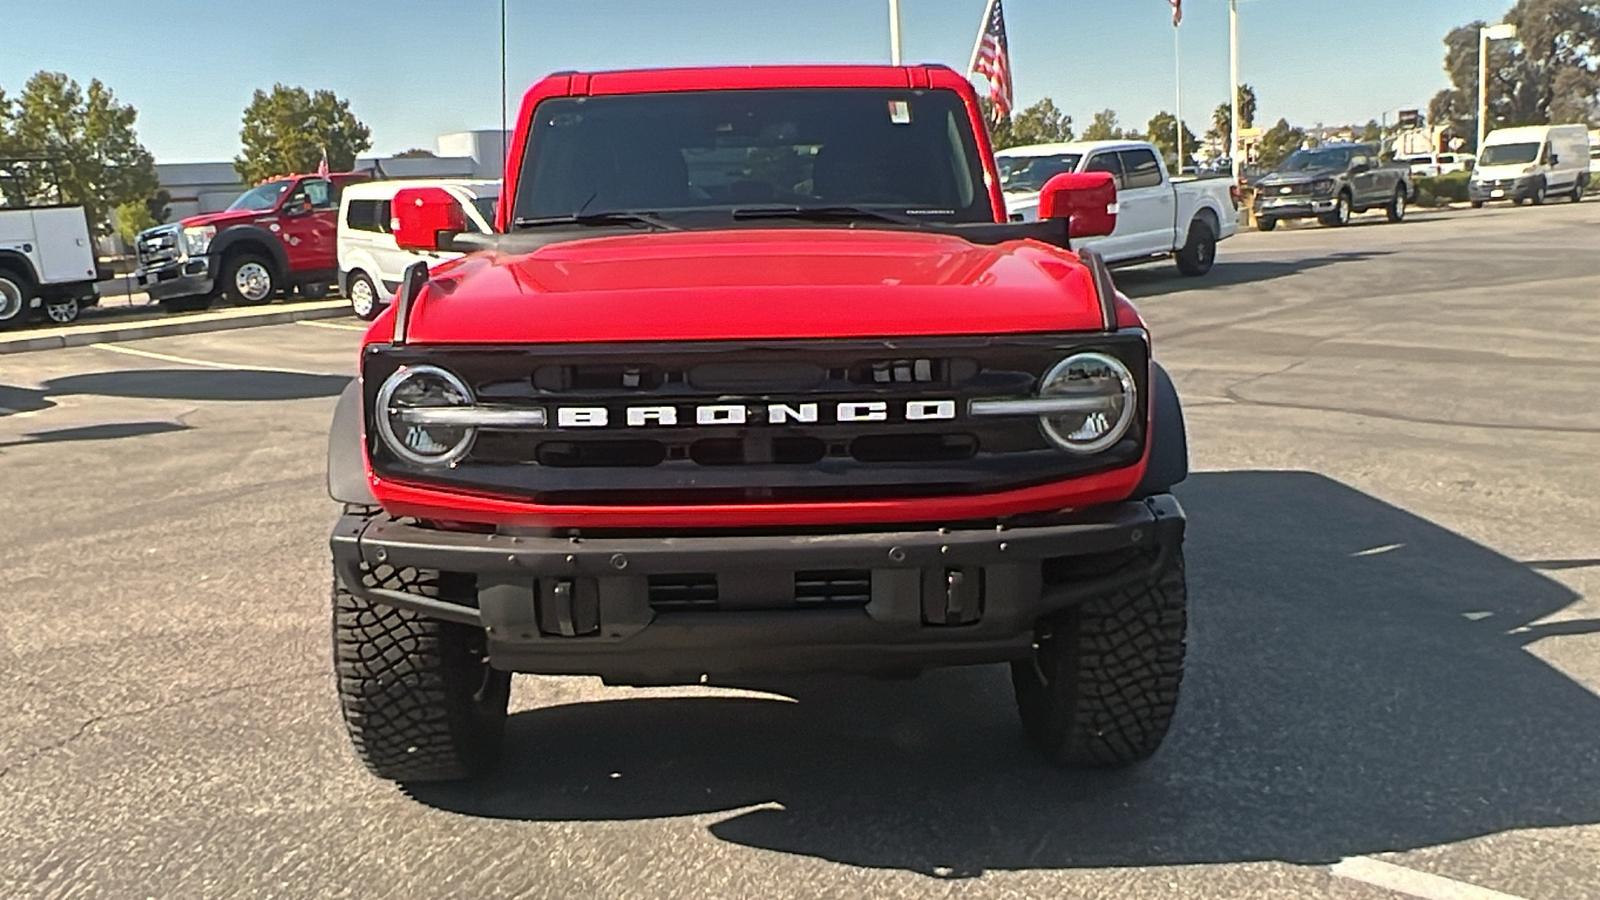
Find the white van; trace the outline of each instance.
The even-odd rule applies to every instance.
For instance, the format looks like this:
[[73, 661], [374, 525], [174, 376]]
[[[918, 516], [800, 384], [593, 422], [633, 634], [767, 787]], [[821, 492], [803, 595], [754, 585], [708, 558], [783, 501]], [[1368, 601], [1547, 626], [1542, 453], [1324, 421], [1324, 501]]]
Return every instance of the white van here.
[[1485, 202], [1507, 199], [1518, 205], [1530, 200], [1538, 206], [1549, 196], [1568, 196], [1575, 202], [1581, 201], [1590, 178], [1588, 130], [1582, 125], [1547, 125], [1499, 129], [1487, 136], [1469, 185], [1469, 197], [1474, 208], [1481, 208]]
[[469, 229], [490, 234], [501, 186], [499, 181], [455, 180], [405, 180], [360, 183], [347, 186], [342, 193], [337, 233], [337, 252], [340, 288], [357, 316], [371, 320], [392, 300], [407, 266], [419, 261], [432, 263], [460, 256], [452, 253], [416, 253], [400, 249], [391, 234], [392, 199], [400, 189], [417, 187], [439, 187], [453, 195], [463, 209]]
[[1600, 183], [1600, 129], [1589, 131], [1590, 151], [1590, 185]]

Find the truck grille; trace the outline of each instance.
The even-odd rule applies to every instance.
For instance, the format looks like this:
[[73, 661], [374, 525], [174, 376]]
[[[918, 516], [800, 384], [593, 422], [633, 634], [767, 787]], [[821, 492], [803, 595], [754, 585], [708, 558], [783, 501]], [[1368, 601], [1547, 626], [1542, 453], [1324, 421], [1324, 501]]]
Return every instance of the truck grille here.
[[[1035, 417], [972, 417], [967, 404], [974, 399], [1028, 398], [1049, 368], [1074, 352], [1095, 351], [1117, 356], [1137, 375], [1142, 404], [1149, 352], [1142, 331], [1115, 333], [833, 341], [690, 342], [669, 344], [565, 345], [470, 349], [417, 346], [370, 348], [362, 363], [366, 409], [372, 410], [384, 380], [402, 365], [438, 365], [464, 378], [481, 405], [545, 409], [549, 425], [541, 429], [480, 431], [465, 456], [449, 467], [425, 467], [400, 459], [368, 428], [369, 454], [375, 473], [398, 481], [561, 504], [605, 505], [782, 502], [931, 496], [993, 492], [1131, 464], [1142, 454], [1143, 428], [1137, 426], [1115, 447], [1089, 459], [1060, 451], [1044, 437]], [[738, 410], [739, 424], [699, 418], [709, 409]], [[561, 411], [585, 413], [587, 426], [561, 425]], [[845, 407], [877, 418], [844, 416]], [[662, 422], [661, 410], [672, 410], [673, 421]]]
[[[731, 602], [730, 608], [761, 609], [828, 609], [857, 608], [867, 605], [871, 599], [871, 570], [822, 570], [793, 572], [792, 594], [787, 597], [783, 595], [791, 583], [783, 580], [786, 576], [774, 574], [758, 598], [745, 597]], [[659, 612], [715, 611], [724, 608], [717, 577], [713, 573], [653, 574], [647, 578], [648, 601], [652, 609]]]
[[154, 229], [141, 233], [136, 240], [136, 252], [140, 266], [147, 268], [159, 265], [179, 259], [182, 254], [179, 244], [179, 232], [176, 226], [164, 228]]
[[1311, 182], [1297, 184], [1275, 185], [1261, 188], [1261, 192], [1264, 197], [1269, 198], [1293, 196], [1311, 196], [1313, 192]]

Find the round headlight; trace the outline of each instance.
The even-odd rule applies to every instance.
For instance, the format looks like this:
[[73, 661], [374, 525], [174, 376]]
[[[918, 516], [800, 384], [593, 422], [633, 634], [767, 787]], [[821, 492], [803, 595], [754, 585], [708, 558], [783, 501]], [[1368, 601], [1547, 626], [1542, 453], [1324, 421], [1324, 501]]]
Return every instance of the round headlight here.
[[475, 428], [430, 421], [425, 411], [473, 405], [471, 390], [460, 378], [441, 368], [424, 365], [401, 368], [387, 379], [378, 393], [374, 419], [382, 440], [395, 454], [412, 463], [431, 466], [448, 465], [460, 459], [469, 449], [476, 432]]
[[1065, 359], [1049, 371], [1041, 382], [1039, 393], [1040, 399], [1058, 399], [1080, 401], [1068, 405], [1071, 411], [1053, 412], [1040, 417], [1041, 429], [1051, 441], [1066, 451], [1087, 455], [1100, 452], [1116, 444], [1128, 432], [1137, 408], [1137, 388], [1132, 375], [1124, 364], [1112, 357], [1097, 353], [1081, 353]]

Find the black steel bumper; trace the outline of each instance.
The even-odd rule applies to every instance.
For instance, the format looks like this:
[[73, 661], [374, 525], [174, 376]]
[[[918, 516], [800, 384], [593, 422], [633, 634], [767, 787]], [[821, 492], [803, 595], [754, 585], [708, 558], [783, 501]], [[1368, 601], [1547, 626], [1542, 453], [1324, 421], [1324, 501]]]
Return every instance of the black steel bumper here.
[[153, 301], [190, 296], [208, 295], [213, 291], [215, 274], [209, 256], [175, 261], [150, 268], [141, 268], [134, 273], [135, 282]]
[[[337, 576], [348, 589], [370, 601], [488, 629], [490, 661], [500, 669], [544, 674], [592, 674], [620, 684], [690, 683], [712, 676], [789, 672], [840, 671], [904, 674], [935, 666], [994, 662], [1026, 656], [1039, 619], [1151, 577], [1174, 564], [1183, 540], [1185, 513], [1170, 494], [1078, 512], [1028, 527], [907, 530], [843, 534], [632, 537], [588, 539], [451, 532], [420, 527], [380, 514], [345, 514], [330, 539]], [[474, 575], [476, 595], [443, 600], [364, 585], [362, 571], [386, 567], [431, 569]], [[803, 585], [820, 573], [852, 578], [868, 586], [859, 606], [807, 609], [798, 598]], [[661, 584], [680, 584], [690, 576], [713, 585], [709, 608], [664, 608]]]

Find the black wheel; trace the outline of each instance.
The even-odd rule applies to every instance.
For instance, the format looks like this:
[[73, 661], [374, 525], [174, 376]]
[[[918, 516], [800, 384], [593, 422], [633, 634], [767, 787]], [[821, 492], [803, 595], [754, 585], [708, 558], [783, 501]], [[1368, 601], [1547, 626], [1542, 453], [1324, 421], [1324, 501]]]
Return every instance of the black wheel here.
[[1587, 178], [1581, 177], [1575, 181], [1573, 190], [1570, 196], [1572, 202], [1577, 203], [1582, 202], [1587, 188]]
[[1333, 211], [1321, 217], [1322, 224], [1335, 227], [1343, 227], [1349, 224], [1352, 213], [1352, 203], [1349, 193], [1341, 193], [1336, 200], [1336, 205]]
[[64, 325], [73, 323], [78, 319], [81, 311], [80, 302], [75, 296], [66, 298], [46, 299], [44, 306], [46, 316], [52, 323]]
[[1123, 766], [1147, 759], [1159, 748], [1169, 728], [1177, 704], [1185, 654], [1186, 592], [1183, 561], [1180, 550], [1165, 568], [1148, 581], [1090, 601], [1041, 625], [1032, 657], [1012, 663], [1012, 680], [1026, 738], [1048, 759], [1063, 766]]
[[268, 303], [279, 290], [278, 278], [270, 261], [257, 255], [246, 253], [231, 257], [224, 263], [219, 278], [222, 293], [230, 303], [237, 305], [258, 305]]
[[208, 295], [194, 295], [190, 296], [169, 298], [158, 301], [163, 310], [172, 313], [195, 312], [205, 310], [211, 305], [213, 298]]
[[1404, 185], [1398, 187], [1391, 201], [1386, 208], [1387, 220], [1392, 223], [1398, 223], [1403, 222], [1408, 211], [1408, 203]]
[[370, 277], [358, 270], [349, 276], [347, 292], [352, 311], [357, 317], [369, 321], [377, 317], [381, 310], [376, 287]]
[[1217, 245], [1217, 238], [1210, 225], [1205, 220], [1196, 220], [1191, 225], [1185, 246], [1176, 255], [1176, 264], [1181, 274], [1191, 277], [1204, 275], [1210, 271], [1215, 261]]
[[0, 330], [19, 326], [26, 322], [29, 316], [33, 294], [33, 287], [30, 280], [11, 270], [0, 268]]
[[1277, 228], [1279, 223], [1277, 219], [1271, 218], [1259, 218], [1256, 223], [1259, 231], [1266, 232], [1272, 232]]
[[1537, 183], [1533, 193], [1530, 198], [1533, 205], [1540, 206], [1545, 203], [1547, 196], [1547, 187], [1545, 182], [1541, 181]]
[[309, 300], [318, 300], [325, 299], [330, 292], [328, 284], [320, 283], [304, 283], [297, 286], [297, 289], [300, 295]]
[[[486, 636], [481, 628], [431, 619], [409, 611], [369, 603], [347, 591], [336, 575], [333, 586], [333, 648], [342, 713], [356, 754], [373, 774], [396, 781], [442, 781], [472, 778], [490, 769], [500, 751], [509, 698], [510, 674], [492, 669], [486, 662]], [[367, 585], [438, 597], [459, 590], [472, 591], [471, 584], [458, 585], [436, 572], [382, 566], [362, 573]]]
[[1481, 209], [1485, 206], [1483, 201], [1470, 201], [1471, 208], [1476, 209]]

